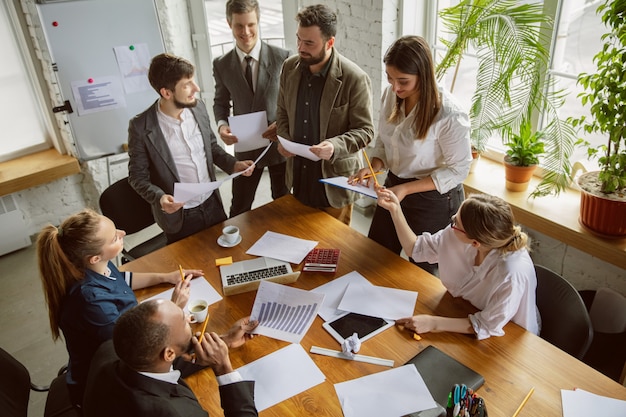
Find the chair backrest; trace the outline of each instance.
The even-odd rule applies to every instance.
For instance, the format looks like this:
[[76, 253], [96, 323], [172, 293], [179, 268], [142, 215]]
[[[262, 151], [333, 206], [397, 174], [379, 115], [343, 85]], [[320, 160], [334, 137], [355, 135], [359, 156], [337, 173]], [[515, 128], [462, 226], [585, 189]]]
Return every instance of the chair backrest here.
[[27, 415], [29, 398], [31, 389], [29, 372], [24, 365], [3, 349], [0, 347], [0, 412], [3, 416], [12, 417], [26, 417]]
[[535, 265], [537, 280], [537, 305], [541, 318], [541, 331], [539, 336], [578, 359], [582, 359], [591, 344], [593, 337], [593, 330], [590, 318], [585, 305], [578, 291], [566, 280], [558, 274], [542, 266]]
[[613, 334], [618, 333], [622, 333], [626, 331], [626, 297], [616, 291], [606, 287], [602, 287], [597, 290], [589, 311], [590, 318], [594, 329], [593, 331]]
[[138, 232], [155, 223], [150, 204], [141, 197], [132, 187], [128, 181], [128, 177], [117, 181], [104, 190], [99, 199], [100, 208], [103, 214], [114, 222], [117, 228], [122, 229], [128, 234], [132, 234]]

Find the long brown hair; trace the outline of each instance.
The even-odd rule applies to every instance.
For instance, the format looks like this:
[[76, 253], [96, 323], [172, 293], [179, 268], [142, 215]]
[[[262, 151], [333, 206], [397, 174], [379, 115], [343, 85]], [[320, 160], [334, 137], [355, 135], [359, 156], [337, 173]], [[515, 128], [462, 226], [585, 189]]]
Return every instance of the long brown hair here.
[[464, 201], [459, 210], [459, 214], [465, 231], [468, 238], [473, 239], [489, 247], [498, 249], [501, 253], [512, 252], [523, 248], [530, 249], [530, 238], [521, 230], [520, 226], [515, 224], [515, 220], [510, 205], [501, 198], [484, 194], [472, 194]]
[[[386, 53], [383, 61], [385, 65], [392, 66], [402, 73], [417, 75], [418, 100], [416, 106], [414, 127], [417, 139], [424, 139], [430, 127], [442, 106], [435, 75], [435, 71], [431, 51], [426, 41], [418, 36], [405, 36], [396, 40], [389, 48]], [[396, 102], [388, 121], [393, 123], [397, 122], [400, 115], [403, 99], [396, 97]]]
[[58, 228], [50, 224], [44, 227], [39, 234], [37, 241], [37, 253], [39, 270], [45, 297], [48, 307], [50, 324], [53, 339], [57, 340], [60, 335], [60, 325], [61, 304], [69, 289], [74, 283], [84, 279], [87, 259], [91, 256], [99, 254], [105, 242], [96, 238], [100, 225], [101, 215], [90, 209], [86, 209], [67, 218]]

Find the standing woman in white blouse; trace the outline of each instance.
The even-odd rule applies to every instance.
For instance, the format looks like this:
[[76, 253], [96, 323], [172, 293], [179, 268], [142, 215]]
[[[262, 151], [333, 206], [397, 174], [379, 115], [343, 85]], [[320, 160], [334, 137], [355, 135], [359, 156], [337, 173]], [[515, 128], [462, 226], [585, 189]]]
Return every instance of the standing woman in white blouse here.
[[[384, 58], [389, 85], [383, 93], [377, 139], [373, 150], [369, 152], [373, 171], [388, 169], [385, 187], [391, 189], [401, 202], [402, 209], [412, 230], [418, 235], [424, 232], [435, 232], [446, 227], [464, 199], [462, 182], [468, 174], [471, 160], [470, 123], [467, 113], [463, 111], [450, 94], [437, 86], [431, 52], [425, 40], [417, 36], [405, 36], [395, 41], [388, 50]], [[402, 248], [397, 236], [393, 231], [393, 223], [388, 211], [377, 207], [368, 236], [399, 255]], [[372, 182], [372, 178], [363, 181], [364, 176], [371, 173], [369, 168], [363, 168], [350, 178], [351, 182], [364, 181]], [[433, 274], [438, 266], [420, 262], [420, 267]]]

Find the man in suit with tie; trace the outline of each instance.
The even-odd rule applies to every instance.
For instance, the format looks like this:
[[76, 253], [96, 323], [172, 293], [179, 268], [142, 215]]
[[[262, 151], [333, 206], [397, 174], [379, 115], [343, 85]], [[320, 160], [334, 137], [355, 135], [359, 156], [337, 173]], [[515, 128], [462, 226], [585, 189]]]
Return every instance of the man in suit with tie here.
[[247, 318], [237, 321], [225, 335], [218, 336], [215, 332], [205, 333], [201, 343], [193, 335], [184, 311], [169, 300], [158, 299], [144, 302], [125, 312], [118, 320], [114, 328], [112, 341], [103, 343], [92, 360], [83, 405], [84, 415], [90, 417], [147, 417], [174, 416], [207, 417], [208, 413], [202, 408], [193, 392], [180, 376], [180, 372], [171, 368], [174, 360], [180, 357], [190, 359], [189, 350], [193, 348], [196, 363], [212, 368], [218, 382], [224, 417], [252, 417], [258, 415], [254, 402], [254, 381], [243, 381], [239, 373], [233, 370], [228, 354], [229, 349], [243, 345], [250, 337], [249, 333], [258, 325]]
[[161, 97], [144, 112], [131, 119], [129, 126], [129, 183], [152, 207], [152, 212], [156, 222], [163, 229], [169, 244], [225, 220], [226, 216], [218, 189], [183, 202], [174, 200], [174, 183], [204, 183], [216, 181], [215, 165], [228, 173], [243, 172], [242, 176], [252, 175], [254, 162], [250, 160], [239, 161], [225, 151], [218, 143], [210, 125], [210, 119], [204, 102], [194, 96], [200, 90], [194, 80], [194, 66], [185, 59], [164, 53], [156, 56], [152, 59], [148, 74], [149, 82]]
[[[213, 71], [215, 82], [215, 95], [213, 109], [215, 118], [218, 124], [218, 134], [227, 145], [235, 144], [238, 139], [231, 131], [228, 121], [229, 115], [239, 115], [266, 110], [269, 127], [262, 136], [269, 139], [276, 139], [276, 104], [279, 86], [279, 77], [282, 64], [289, 54], [287, 50], [267, 44], [258, 38], [260, 12], [257, 0], [229, 0], [226, 4], [226, 16], [236, 44], [233, 50], [214, 60]], [[251, 209], [255, 194], [264, 169], [267, 165], [270, 177], [272, 198], [279, 198], [288, 192], [285, 182], [285, 158], [277, 152], [277, 145], [273, 143], [271, 149], [257, 164], [252, 174], [247, 177], [234, 178], [232, 189], [233, 196], [230, 212], [231, 217]], [[234, 153], [239, 160], [256, 160], [264, 149], [260, 148], [255, 150]]]

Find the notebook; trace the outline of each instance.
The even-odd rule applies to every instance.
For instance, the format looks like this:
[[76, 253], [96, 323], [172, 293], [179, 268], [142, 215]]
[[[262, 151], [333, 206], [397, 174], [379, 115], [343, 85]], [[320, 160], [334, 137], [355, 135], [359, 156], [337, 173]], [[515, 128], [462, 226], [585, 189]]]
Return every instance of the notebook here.
[[224, 295], [232, 295], [255, 290], [257, 289], [261, 281], [265, 280], [283, 284], [293, 283], [298, 279], [300, 272], [294, 272], [289, 262], [282, 261], [267, 257], [260, 257], [258, 258], [235, 262], [229, 265], [224, 265], [220, 266], [220, 272], [223, 290]]
[[447, 398], [454, 384], [464, 384], [475, 391], [484, 384], [484, 378], [479, 374], [460, 362], [433, 346], [431, 344], [407, 362], [413, 364], [418, 370], [434, 399], [438, 404], [437, 408], [410, 414], [408, 417], [446, 417], [446, 412]]

